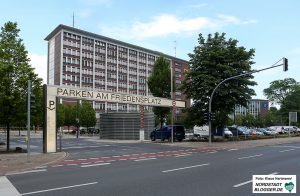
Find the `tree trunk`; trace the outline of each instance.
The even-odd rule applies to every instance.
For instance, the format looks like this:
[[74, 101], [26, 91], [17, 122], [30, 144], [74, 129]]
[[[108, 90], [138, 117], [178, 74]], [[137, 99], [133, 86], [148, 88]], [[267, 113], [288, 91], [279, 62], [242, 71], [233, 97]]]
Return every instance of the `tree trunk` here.
[[10, 124], [11, 123], [7, 122], [7, 153], [10, 149]]

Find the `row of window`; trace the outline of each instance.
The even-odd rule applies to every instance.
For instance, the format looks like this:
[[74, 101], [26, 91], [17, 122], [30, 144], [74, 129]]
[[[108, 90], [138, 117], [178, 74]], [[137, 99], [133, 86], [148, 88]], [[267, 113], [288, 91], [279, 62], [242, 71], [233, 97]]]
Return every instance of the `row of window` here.
[[82, 57], [85, 58], [89, 58], [93, 59], [94, 57], [95, 56], [91, 53], [82, 52]]
[[92, 53], [94, 50], [94, 46], [93, 45], [85, 44], [83, 42], [82, 47], [82, 49], [91, 51]]
[[66, 54], [77, 56], [80, 56], [80, 50], [73, 49], [67, 48], [63, 48], [63, 53]]
[[95, 47], [95, 52], [96, 52], [104, 54], [106, 53], [106, 50], [100, 47]]
[[78, 48], [80, 48], [80, 43], [75, 41], [65, 40], [63, 42], [64, 45], [73, 47]]
[[68, 57], [63, 57], [63, 62], [66, 63], [78, 65], [80, 65], [80, 59]]
[[114, 57], [117, 57], [117, 52], [116, 51], [108, 50], [107, 51], [107, 55]]
[[87, 83], [93, 83], [93, 79], [90, 77], [82, 77], [82, 82]]
[[75, 40], [80, 40], [81, 36], [75, 34], [64, 32], [64, 36], [68, 38], [77, 39]]
[[63, 67], [63, 70], [69, 72], [76, 73], [80, 73], [80, 68], [66, 65], [66, 66]]

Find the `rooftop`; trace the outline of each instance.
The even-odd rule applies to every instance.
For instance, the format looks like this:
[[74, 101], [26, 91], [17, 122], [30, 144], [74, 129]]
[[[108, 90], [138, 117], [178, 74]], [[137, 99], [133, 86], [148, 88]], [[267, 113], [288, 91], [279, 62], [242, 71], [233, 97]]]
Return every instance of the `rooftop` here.
[[145, 48], [135, 45], [121, 41], [107, 37], [93, 33], [79, 29], [61, 24], [60, 23], [45, 39], [47, 42], [59, 32], [62, 30], [64, 30], [75, 33], [90, 37], [91, 38], [97, 39], [109, 42], [114, 43], [131, 48], [143, 51], [157, 55], [162, 55], [166, 57], [167, 58], [177, 61], [185, 63], [189, 63], [188, 61], [171, 56], [158, 51], [156, 51]]

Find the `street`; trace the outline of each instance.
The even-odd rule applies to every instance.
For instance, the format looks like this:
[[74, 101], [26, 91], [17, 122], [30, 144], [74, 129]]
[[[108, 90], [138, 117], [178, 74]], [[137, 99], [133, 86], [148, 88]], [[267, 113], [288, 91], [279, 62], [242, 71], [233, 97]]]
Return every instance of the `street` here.
[[[203, 149], [170, 146], [150, 143], [113, 143], [87, 139], [65, 138], [61, 149], [69, 153], [68, 159], [25, 172], [8, 174], [6, 177], [16, 190], [22, 195], [129, 195], [203, 195], [207, 196], [228, 195], [252, 195], [252, 175], [266, 175], [271, 174], [300, 176], [300, 143], [286, 144], [244, 149]], [[39, 145], [39, 139], [32, 143]], [[299, 189], [299, 180], [297, 180], [297, 188]]]

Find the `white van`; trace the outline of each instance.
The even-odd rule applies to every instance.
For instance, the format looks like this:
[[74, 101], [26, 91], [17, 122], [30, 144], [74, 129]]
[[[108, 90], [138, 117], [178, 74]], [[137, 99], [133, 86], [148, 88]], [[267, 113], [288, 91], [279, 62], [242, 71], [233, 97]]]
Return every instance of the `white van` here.
[[208, 139], [209, 137], [209, 126], [194, 126], [193, 131], [194, 138], [199, 139]]

